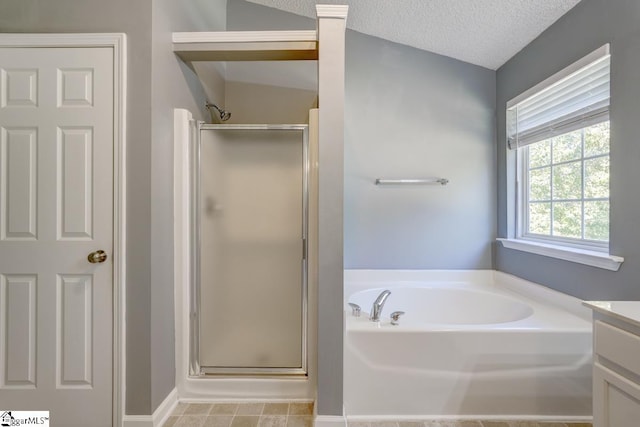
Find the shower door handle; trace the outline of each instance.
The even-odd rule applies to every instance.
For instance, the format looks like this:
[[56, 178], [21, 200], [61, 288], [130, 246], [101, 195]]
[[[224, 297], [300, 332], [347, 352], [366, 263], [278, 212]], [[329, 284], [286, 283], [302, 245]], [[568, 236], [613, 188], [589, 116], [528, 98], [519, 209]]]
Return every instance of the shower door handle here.
[[307, 240], [308, 239], [304, 238], [302, 240], [302, 259], [305, 260], [307, 259]]

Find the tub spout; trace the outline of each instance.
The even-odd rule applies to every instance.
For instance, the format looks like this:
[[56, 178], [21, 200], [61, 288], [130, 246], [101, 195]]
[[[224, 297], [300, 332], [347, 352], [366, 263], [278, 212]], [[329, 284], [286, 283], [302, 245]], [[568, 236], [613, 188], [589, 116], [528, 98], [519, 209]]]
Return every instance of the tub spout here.
[[378, 322], [380, 320], [380, 316], [386, 300], [391, 293], [389, 290], [384, 290], [376, 299], [373, 304], [371, 312], [370, 320], [374, 322]]

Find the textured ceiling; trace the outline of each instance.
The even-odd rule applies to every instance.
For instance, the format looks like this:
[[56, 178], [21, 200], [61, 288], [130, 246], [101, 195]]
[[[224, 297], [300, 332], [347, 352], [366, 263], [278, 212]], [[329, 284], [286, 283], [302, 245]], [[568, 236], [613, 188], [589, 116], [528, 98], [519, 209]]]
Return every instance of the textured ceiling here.
[[447, 56], [491, 69], [497, 69], [581, 0], [345, 0], [341, 1], [327, 0], [248, 0], [252, 2], [309, 17], [315, 17], [315, 3], [349, 4], [348, 28], [373, 36]]

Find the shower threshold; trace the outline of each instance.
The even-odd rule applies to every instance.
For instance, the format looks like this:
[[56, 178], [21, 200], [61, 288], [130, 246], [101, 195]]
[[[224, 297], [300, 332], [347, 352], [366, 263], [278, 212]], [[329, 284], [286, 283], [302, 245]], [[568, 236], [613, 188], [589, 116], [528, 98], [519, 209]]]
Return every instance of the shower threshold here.
[[199, 369], [200, 375], [194, 375], [194, 377], [230, 376], [237, 377], [292, 377], [307, 378], [308, 375], [305, 369], [297, 368], [269, 368], [247, 367], [202, 367]]

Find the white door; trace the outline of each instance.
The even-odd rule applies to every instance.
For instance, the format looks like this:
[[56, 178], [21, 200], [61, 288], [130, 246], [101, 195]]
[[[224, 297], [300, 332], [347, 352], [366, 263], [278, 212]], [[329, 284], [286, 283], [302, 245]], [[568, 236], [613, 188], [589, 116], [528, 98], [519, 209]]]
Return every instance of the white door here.
[[[112, 365], [113, 307], [112, 294], [114, 97], [113, 48], [10, 48], [0, 48], [0, 410], [50, 410], [51, 426], [112, 426]], [[90, 263], [87, 255], [102, 249], [107, 256], [106, 261]]]

